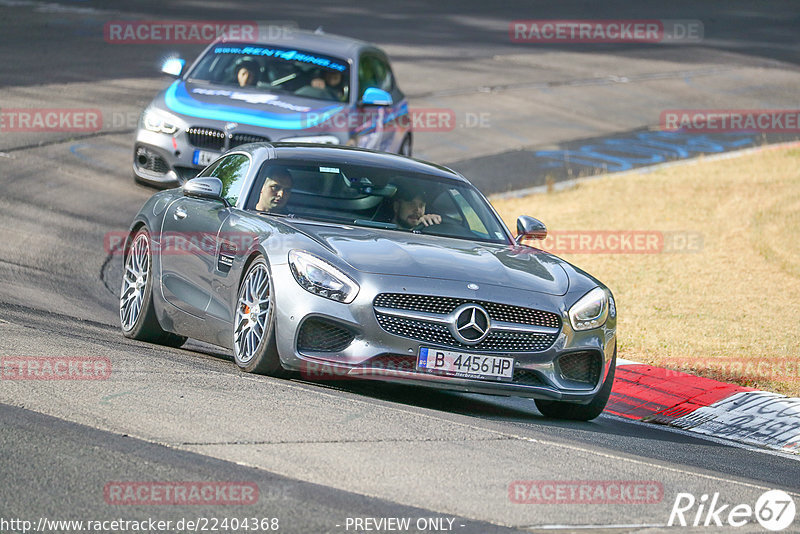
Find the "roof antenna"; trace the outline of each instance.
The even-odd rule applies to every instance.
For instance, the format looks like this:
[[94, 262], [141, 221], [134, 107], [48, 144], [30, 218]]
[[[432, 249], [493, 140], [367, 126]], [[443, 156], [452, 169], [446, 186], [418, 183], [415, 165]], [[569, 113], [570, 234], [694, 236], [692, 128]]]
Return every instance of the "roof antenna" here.
[[324, 32], [322, 26], [319, 26], [314, 32], [314, 34], [324, 34]]

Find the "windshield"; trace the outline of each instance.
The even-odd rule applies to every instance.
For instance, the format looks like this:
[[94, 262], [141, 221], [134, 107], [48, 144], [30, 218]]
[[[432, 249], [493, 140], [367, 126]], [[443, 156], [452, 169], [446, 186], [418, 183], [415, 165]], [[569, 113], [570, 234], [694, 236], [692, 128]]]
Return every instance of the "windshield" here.
[[387, 168], [320, 162], [271, 160], [266, 162], [259, 171], [245, 209], [286, 216], [343, 224], [406, 232], [413, 232], [494, 243], [507, 244], [508, 238], [505, 229], [486, 201], [474, 187], [467, 183], [418, 173], [400, 172]]
[[295, 49], [242, 44], [226, 45], [212, 47], [188, 75], [189, 81], [203, 81], [215, 84], [260, 90], [267, 92], [289, 94], [322, 100], [344, 102], [348, 101], [350, 72], [347, 61], [316, 53]]

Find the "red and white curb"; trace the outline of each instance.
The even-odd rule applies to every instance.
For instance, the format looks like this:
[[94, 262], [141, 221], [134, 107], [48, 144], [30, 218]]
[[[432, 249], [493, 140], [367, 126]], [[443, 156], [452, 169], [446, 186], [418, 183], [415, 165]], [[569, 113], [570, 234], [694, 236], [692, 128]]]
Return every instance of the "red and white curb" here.
[[701, 434], [800, 455], [800, 399], [730, 384], [689, 374], [618, 359], [614, 386], [605, 412], [626, 418], [666, 425]]
[[[675, 371], [642, 364], [618, 358], [615, 381], [605, 412], [626, 418], [665, 425], [708, 436], [800, 455], [800, 399], [739, 386]], [[800, 141], [790, 141], [726, 152], [721, 154], [677, 160], [650, 166], [639, 167], [628, 171], [579, 178], [555, 183], [554, 190], [568, 189], [583, 181], [645, 173], [678, 166], [694, 165], [700, 162], [728, 159], [769, 151], [800, 146]], [[492, 195], [489, 200], [521, 197], [548, 191], [548, 186], [543, 185]]]

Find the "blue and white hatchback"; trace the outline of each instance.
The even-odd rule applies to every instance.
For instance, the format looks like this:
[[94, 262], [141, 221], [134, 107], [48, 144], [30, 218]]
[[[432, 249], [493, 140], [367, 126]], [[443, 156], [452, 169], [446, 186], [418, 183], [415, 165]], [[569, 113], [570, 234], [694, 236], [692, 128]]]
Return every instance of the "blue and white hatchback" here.
[[376, 46], [357, 40], [322, 33], [293, 30], [267, 42], [244, 42], [221, 39], [211, 44], [188, 69], [183, 59], [171, 58], [164, 63], [161, 71], [178, 78], [155, 97], [140, 118], [134, 147], [133, 170], [135, 180], [155, 185], [172, 186], [185, 182], [226, 151], [241, 144], [263, 141], [283, 141], [356, 146], [411, 156], [412, 132], [407, 102], [395, 79], [387, 55]]

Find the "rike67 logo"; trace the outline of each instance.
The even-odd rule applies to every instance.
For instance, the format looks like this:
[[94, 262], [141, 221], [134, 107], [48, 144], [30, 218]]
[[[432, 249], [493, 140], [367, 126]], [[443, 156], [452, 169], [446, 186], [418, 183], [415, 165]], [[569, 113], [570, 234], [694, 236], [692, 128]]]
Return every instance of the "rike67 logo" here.
[[718, 493], [712, 495], [704, 494], [697, 500], [691, 493], [678, 493], [671, 512], [667, 526], [720, 527], [742, 527], [754, 519], [764, 528], [771, 531], [781, 531], [787, 529], [794, 521], [796, 510], [794, 501], [790, 495], [780, 490], [770, 490], [760, 496], [752, 508], [749, 504], [739, 504], [734, 506], [730, 504], [723, 504]]

